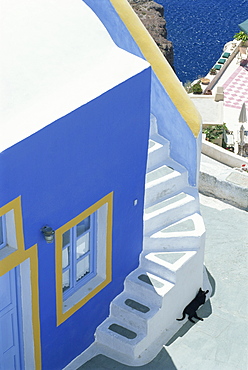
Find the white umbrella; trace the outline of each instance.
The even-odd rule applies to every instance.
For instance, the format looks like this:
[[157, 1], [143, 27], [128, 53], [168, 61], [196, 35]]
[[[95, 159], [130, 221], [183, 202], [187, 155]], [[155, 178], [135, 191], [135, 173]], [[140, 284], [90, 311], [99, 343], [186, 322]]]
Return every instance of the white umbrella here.
[[[243, 124], [242, 124], [240, 128], [240, 155], [243, 156], [244, 156], [244, 144], [245, 146], [244, 134], [245, 128]], [[239, 117], [239, 121], [240, 123], [244, 123], [247, 122], [246, 107], [244, 102], [241, 109]]]
[[245, 102], [244, 102], [241, 109], [239, 117], [239, 121], [240, 123], [244, 123], [248, 121], [247, 120], [246, 109]]

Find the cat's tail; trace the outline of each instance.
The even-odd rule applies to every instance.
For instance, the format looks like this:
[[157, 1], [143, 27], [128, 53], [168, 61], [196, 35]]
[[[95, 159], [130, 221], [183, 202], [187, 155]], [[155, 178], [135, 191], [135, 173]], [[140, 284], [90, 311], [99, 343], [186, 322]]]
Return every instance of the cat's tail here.
[[183, 317], [181, 319], [177, 319], [175, 320], [180, 321], [184, 320], [186, 315], [184, 311], [183, 313]]

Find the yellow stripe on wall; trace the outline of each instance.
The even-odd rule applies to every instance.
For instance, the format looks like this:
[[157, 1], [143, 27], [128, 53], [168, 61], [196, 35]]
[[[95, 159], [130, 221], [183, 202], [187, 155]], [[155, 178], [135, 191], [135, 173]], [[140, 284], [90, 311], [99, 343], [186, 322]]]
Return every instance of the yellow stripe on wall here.
[[110, 0], [110, 1], [121, 19], [124, 23], [146, 59], [151, 65], [153, 70], [183, 118], [184, 118], [195, 137], [197, 137], [200, 131], [201, 125], [201, 118], [197, 110], [179, 81], [171, 67], [150, 35], [130, 5], [126, 0]]
[[21, 264], [28, 259], [30, 260], [31, 295], [32, 307], [32, 319], [34, 348], [34, 352], [35, 370], [41, 370], [42, 367], [41, 360], [40, 326], [39, 303], [39, 295], [38, 272], [38, 252], [36, 244], [25, 251], [24, 246], [24, 237], [23, 233], [22, 212], [21, 198], [20, 196], [0, 208], [0, 216], [1, 216], [12, 210], [14, 211], [14, 218], [16, 234], [17, 245], [17, 249], [11, 254], [4, 258], [0, 259], [0, 276], [2, 276]]
[[40, 326], [39, 303], [39, 296], [38, 273], [38, 256], [37, 245], [35, 245], [27, 250], [20, 249], [10, 255], [4, 259], [0, 261], [0, 276], [2, 276], [22, 263], [29, 258], [30, 260], [30, 272], [31, 282], [32, 312], [32, 322], [33, 332], [34, 350], [34, 354], [35, 370], [42, 370], [41, 359], [41, 354], [40, 331]]

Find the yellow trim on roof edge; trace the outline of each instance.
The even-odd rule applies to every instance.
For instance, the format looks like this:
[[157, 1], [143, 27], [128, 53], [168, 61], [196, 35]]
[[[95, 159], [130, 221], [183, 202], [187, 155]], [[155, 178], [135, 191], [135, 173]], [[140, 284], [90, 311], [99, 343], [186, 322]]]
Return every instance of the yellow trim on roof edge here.
[[127, 0], [110, 0], [111, 3], [131, 34], [146, 59], [150, 64], [155, 73], [176, 107], [188, 125], [196, 138], [200, 132], [201, 124], [201, 117], [193, 103], [188, 96], [174, 72], [149, 33], [131, 7]]

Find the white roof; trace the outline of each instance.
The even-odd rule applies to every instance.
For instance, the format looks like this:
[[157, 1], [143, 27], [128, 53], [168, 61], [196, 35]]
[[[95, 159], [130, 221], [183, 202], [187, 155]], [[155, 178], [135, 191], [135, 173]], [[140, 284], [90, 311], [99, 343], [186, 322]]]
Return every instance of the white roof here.
[[1, 0], [1, 6], [1, 66], [0, 70], [1, 76], [1, 119], [0, 151], [4, 150], [39, 130], [55, 120], [63, 116], [145, 69], [149, 66], [147, 62], [117, 47], [113, 42], [104, 26], [88, 6], [81, 0]]

